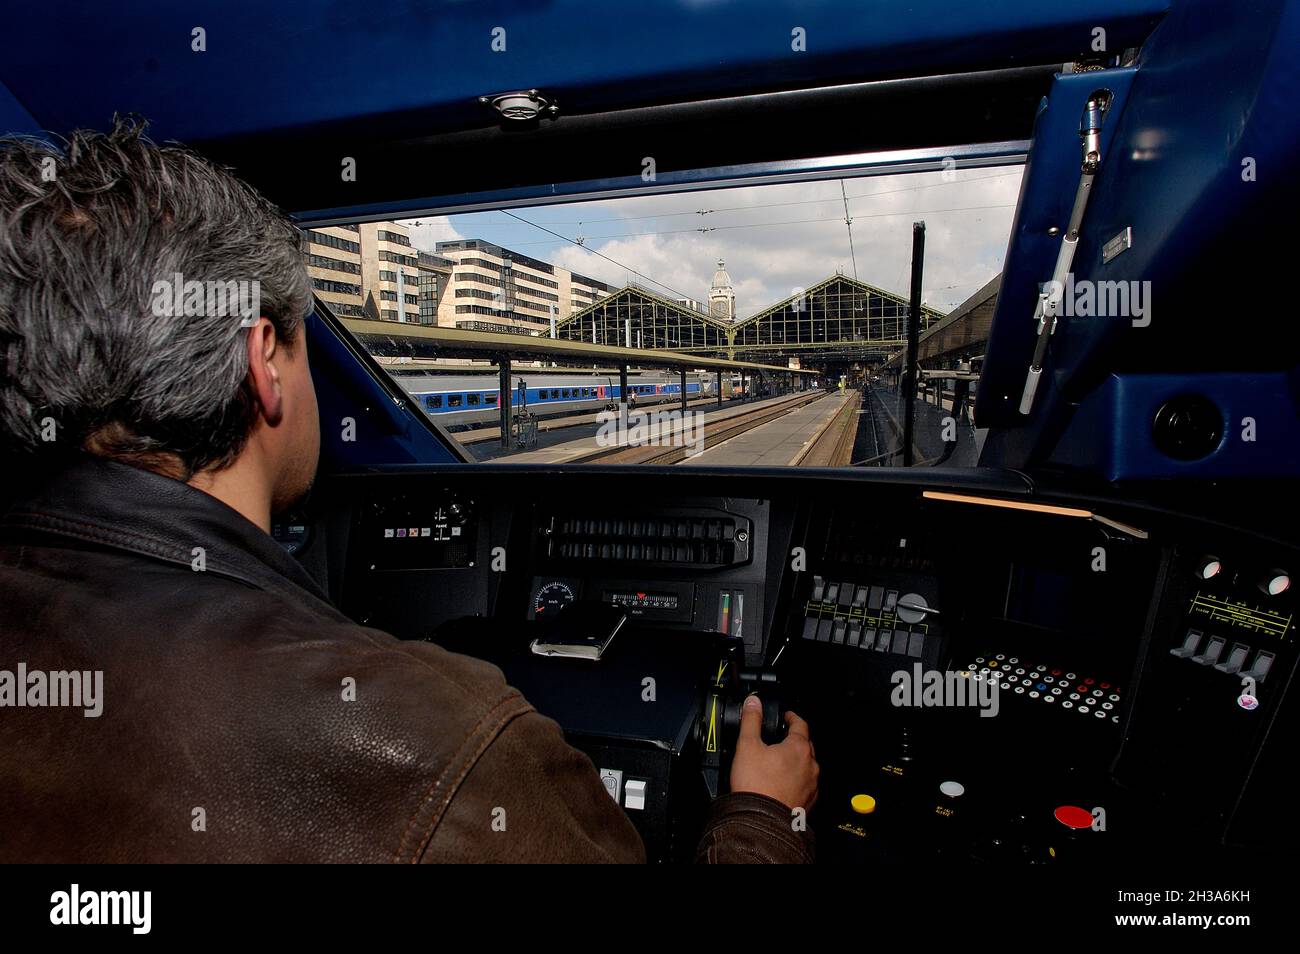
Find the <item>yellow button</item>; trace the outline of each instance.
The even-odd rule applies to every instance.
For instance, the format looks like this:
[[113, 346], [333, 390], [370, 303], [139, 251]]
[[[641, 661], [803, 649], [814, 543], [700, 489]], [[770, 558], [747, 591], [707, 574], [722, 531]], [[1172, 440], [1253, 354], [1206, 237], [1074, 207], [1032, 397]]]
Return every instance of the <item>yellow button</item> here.
[[857, 794], [851, 800], [851, 804], [853, 811], [859, 814], [869, 814], [875, 811], [876, 805], [876, 801], [874, 797], [866, 794]]

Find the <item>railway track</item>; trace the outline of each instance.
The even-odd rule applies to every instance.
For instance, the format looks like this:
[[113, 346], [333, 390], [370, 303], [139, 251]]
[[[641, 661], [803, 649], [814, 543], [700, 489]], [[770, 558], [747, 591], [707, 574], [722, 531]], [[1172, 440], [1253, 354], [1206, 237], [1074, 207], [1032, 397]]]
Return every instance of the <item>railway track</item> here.
[[[706, 450], [826, 396], [826, 391], [797, 394], [776, 402], [720, 420], [705, 423], [702, 449]], [[606, 448], [572, 459], [570, 463], [634, 464], [676, 464], [687, 458], [688, 446], [650, 446], [638, 445]], [[663, 436], [670, 440], [675, 436], [671, 433]]]

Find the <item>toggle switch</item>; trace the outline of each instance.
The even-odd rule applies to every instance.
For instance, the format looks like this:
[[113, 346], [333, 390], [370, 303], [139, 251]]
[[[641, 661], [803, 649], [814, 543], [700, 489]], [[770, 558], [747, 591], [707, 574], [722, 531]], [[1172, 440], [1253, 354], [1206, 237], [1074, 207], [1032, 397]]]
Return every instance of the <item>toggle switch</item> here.
[[1220, 637], [1215, 636], [1210, 639], [1204, 652], [1197, 656], [1193, 656], [1191, 661], [1200, 665], [1213, 665], [1217, 663], [1226, 644], [1226, 640]]
[[624, 808], [631, 810], [645, 810], [646, 805], [648, 781], [643, 779], [628, 779], [625, 788]]
[[1275, 659], [1275, 654], [1261, 650], [1257, 653], [1254, 661], [1249, 671], [1241, 674], [1254, 679], [1256, 683], [1263, 683]]
[[1245, 662], [1246, 658], [1249, 653], [1250, 647], [1243, 643], [1235, 643], [1230, 650], [1226, 661], [1217, 664], [1213, 667], [1217, 671], [1229, 674], [1237, 674]]
[[1195, 630], [1189, 630], [1184, 638], [1182, 645], [1174, 648], [1170, 650], [1170, 654], [1179, 658], [1187, 658], [1192, 656], [1197, 652], [1203, 635], [1201, 631]]

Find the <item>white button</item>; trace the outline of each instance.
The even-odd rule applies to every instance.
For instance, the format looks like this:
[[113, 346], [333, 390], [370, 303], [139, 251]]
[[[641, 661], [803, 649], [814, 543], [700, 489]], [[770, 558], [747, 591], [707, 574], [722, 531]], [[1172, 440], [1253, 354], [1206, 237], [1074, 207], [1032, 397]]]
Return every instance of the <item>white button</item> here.
[[1095, 716], [1102, 719], [1106, 718], [1106, 713], [1100, 710], [1095, 712]]
[[1002, 661], [1006, 659], [1006, 658], [1005, 654], [999, 654], [995, 657], [998, 661]]
[[1054, 703], [1056, 700], [1055, 696], [1049, 695], [1043, 697], [1045, 702], [1050, 703]]
[[1113, 703], [1108, 702], [1104, 702], [1102, 705], [1102, 709], [1108, 711], [1113, 709]]
[[1025, 688], [1022, 686], [1015, 687], [1015, 694], [1022, 694], [1025, 692]]
[[1108, 699], [1112, 702], [1116, 702], [1120, 698], [1118, 694], [1113, 693], [1108, 696]]
[[648, 780], [640, 779], [628, 779], [625, 788], [625, 807], [630, 810], [645, 810]]
[[944, 781], [939, 786], [941, 793], [947, 796], [956, 798], [964, 794], [965, 789], [961, 783], [954, 781]]
[[1053, 688], [1051, 691], [1052, 696], [1062, 695], [1062, 689], [1058, 688]]
[[1081, 705], [1078, 707], [1078, 711], [1085, 714], [1089, 713], [1092, 710], [1086, 705]]
[[1065, 679], [1072, 680], [1076, 678], [1076, 674], [1071, 672], [1065, 674]]
[[1073, 692], [1069, 694], [1069, 698], [1076, 701], [1080, 699], [1079, 694]]
[[1019, 661], [1018, 657], [1011, 657], [1008, 661], [1013, 664], [1015, 664], [1019, 662]]
[[1073, 702], [1067, 700], [1062, 703], [1063, 708], [1072, 708], [1074, 704]]
[[1017, 675], [1024, 675], [1026, 671], [1022, 668], [1017, 668], [1014, 670]]
[[599, 773], [601, 781], [613, 800], [617, 803], [621, 801], [620, 797], [623, 777], [623, 773], [621, 770], [602, 768]]

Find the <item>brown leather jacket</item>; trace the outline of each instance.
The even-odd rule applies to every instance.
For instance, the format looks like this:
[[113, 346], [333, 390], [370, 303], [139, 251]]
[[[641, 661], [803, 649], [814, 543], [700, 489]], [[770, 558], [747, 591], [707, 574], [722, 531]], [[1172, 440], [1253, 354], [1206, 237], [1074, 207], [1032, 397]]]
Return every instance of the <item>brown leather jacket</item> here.
[[[0, 862], [269, 861], [426, 862], [636, 862], [645, 859], [638, 833], [601, 785], [590, 759], [567, 745], [556, 723], [540, 714], [487, 663], [355, 625], [332, 607], [310, 576], [275, 541], [218, 500], [169, 478], [113, 463], [85, 459], [9, 506], [0, 524], [0, 855]], [[811, 858], [810, 837], [792, 832], [788, 808], [760, 795], [732, 795], [717, 799], [697, 854], [706, 861], [805, 861]], [[102, 693], [78, 707], [16, 706], [18, 665], [28, 672], [26, 702], [33, 703], [32, 673], [102, 671]]]

